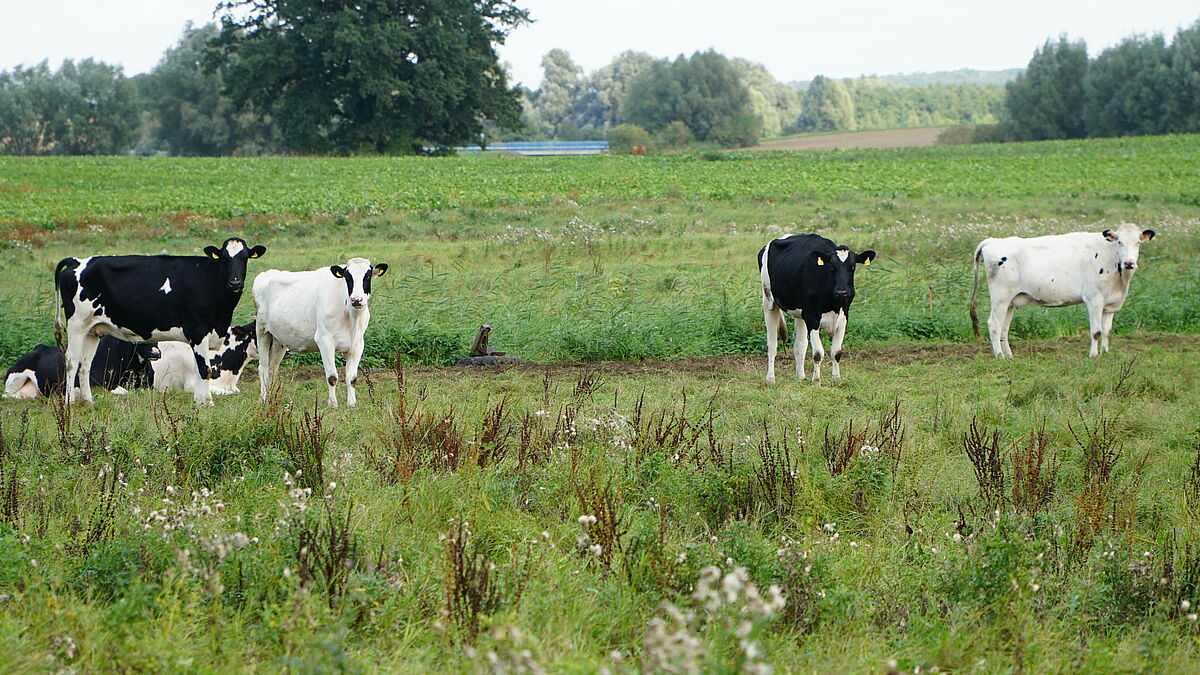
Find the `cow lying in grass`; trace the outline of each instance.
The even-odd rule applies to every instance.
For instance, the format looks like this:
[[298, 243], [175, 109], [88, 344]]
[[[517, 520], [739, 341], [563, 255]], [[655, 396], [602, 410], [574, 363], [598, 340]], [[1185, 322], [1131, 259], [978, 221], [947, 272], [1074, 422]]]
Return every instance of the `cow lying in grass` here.
[[[90, 368], [90, 384], [110, 391], [115, 394], [124, 394], [130, 389], [147, 386], [154, 378], [153, 370], [162, 353], [155, 344], [147, 343], [133, 344], [107, 335], [98, 341], [96, 353]], [[28, 399], [62, 392], [66, 367], [65, 358], [57, 348], [39, 344], [30, 352], [21, 357], [6, 373], [4, 392], [5, 398]], [[78, 388], [78, 376], [74, 385]]]

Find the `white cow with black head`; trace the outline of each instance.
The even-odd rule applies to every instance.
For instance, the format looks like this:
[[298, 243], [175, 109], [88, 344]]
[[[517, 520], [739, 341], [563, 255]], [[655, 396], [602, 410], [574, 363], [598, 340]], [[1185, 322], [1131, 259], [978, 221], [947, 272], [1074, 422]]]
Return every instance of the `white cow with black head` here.
[[1030, 238], [1014, 237], [985, 239], [977, 246], [974, 257], [975, 279], [970, 308], [973, 330], [976, 337], [980, 335], [976, 306], [980, 265], [986, 272], [991, 305], [988, 327], [993, 353], [999, 358], [1013, 358], [1009, 340], [1009, 329], [1016, 309], [1032, 303], [1047, 307], [1061, 307], [1083, 303], [1087, 306], [1090, 328], [1090, 358], [1107, 351], [1113, 318], [1126, 299], [1132, 278], [1138, 267], [1139, 249], [1142, 243], [1152, 240], [1156, 233], [1125, 222], [1115, 229], [1101, 232], [1079, 232]]
[[364, 335], [370, 319], [369, 302], [372, 278], [385, 274], [389, 266], [384, 263], [374, 264], [363, 258], [352, 258], [345, 264], [301, 272], [269, 270], [256, 276], [252, 289], [257, 308], [256, 326], [260, 363], [259, 379], [261, 397], [266, 400], [271, 378], [287, 350], [299, 353], [320, 352], [328, 386], [328, 405], [337, 406], [335, 354], [344, 355], [348, 407], [356, 404], [355, 384], [364, 347]]

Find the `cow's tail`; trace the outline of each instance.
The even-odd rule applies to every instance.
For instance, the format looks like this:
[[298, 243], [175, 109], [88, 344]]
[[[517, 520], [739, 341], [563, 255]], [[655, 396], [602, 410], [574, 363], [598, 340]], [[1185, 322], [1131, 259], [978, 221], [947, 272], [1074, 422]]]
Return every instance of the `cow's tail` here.
[[981, 338], [977, 309], [977, 295], [979, 276], [979, 267], [982, 257], [982, 250], [986, 241], [979, 243], [974, 254], [974, 280], [969, 309], [969, 313], [972, 325], [973, 334], [976, 339]]
[[59, 284], [59, 276], [61, 271], [71, 262], [75, 260], [74, 258], [65, 258], [57, 264], [54, 274], [54, 296], [55, 300], [54, 319], [56, 345], [61, 353], [65, 353], [65, 345], [63, 339], [61, 300]]

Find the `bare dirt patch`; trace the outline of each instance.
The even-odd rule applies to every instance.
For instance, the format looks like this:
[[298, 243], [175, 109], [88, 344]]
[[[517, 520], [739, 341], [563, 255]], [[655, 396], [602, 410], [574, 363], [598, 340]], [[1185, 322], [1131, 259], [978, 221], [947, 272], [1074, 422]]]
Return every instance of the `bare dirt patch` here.
[[[472, 376], [488, 377], [514, 369], [518, 372], [547, 373], [554, 377], [593, 372], [614, 375], [684, 374], [699, 377], [727, 377], [730, 372], [757, 371], [765, 368], [765, 355], [739, 356], [691, 357], [667, 360], [533, 363], [520, 365], [463, 367], [413, 366], [405, 369], [410, 374], [451, 374], [455, 377]], [[967, 343], [909, 344], [847, 350], [843, 365], [856, 363], [895, 367], [922, 362], [956, 361], [990, 355], [990, 346], [984, 341]], [[1153, 346], [1174, 349], [1200, 349], [1200, 335], [1145, 333], [1119, 336], [1122, 345], [1106, 359], [1130, 356]], [[1084, 338], [1064, 338], [1048, 340], [1021, 341], [1015, 345], [1021, 357], [1037, 355], [1078, 355], [1087, 351]], [[323, 373], [319, 365], [296, 370], [298, 375], [317, 377]], [[372, 374], [391, 373], [391, 369], [369, 369]], [[784, 362], [786, 350], [780, 349], [780, 362]]]
[[934, 145], [939, 135], [950, 127], [943, 126], [923, 128], [852, 132], [773, 140], [764, 142], [750, 148], [752, 150], [815, 150], [920, 147], [925, 147]]

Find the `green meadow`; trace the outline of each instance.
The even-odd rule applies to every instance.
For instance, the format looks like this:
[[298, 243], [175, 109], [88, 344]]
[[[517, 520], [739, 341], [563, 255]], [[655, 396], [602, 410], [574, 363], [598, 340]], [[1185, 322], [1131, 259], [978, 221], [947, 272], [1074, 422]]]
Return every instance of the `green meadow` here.
[[[249, 270], [309, 269], [360, 256], [391, 265], [373, 288], [366, 366], [357, 408], [328, 409], [315, 355], [291, 355], [271, 399], [260, 403], [253, 366], [236, 394], [195, 409], [189, 395], [139, 391], [65, 409], [58, 400], [0, 401], [0, 630], [9, 671], [587, 672], [844, 672], [1191, 671], [1199, 666], [1200, 544], [1200, 136], [813, 153], [717, 153], [639, 157], [287, 158], [268, 159], [0, 158], [0, 355], [6, 363], [53, 336], [52, 266], [65, 255], [192, 253], [235, 234], [269, 249]], [[1115, 326], [1111, 354], [1088, 360], [1083, 308], [1019, 310], [1013, 326], [1014, 361], [995, 361], [967, 320], [973, 246], [983, 237], [1101, 230], [1125, 220], [1155, 230]], [[781, 359], [778, 384], [767, 385], [755, 253], [772, 236], [813, 231], [880, 257], [859, 273], [840, 380], [797, 382]], [[480, 323], [492, 324], [492, 346], [533, 362], [512, 368], [454, 368]], [[253, 318], [252, 298], [243, 297], [236, 320]]]

